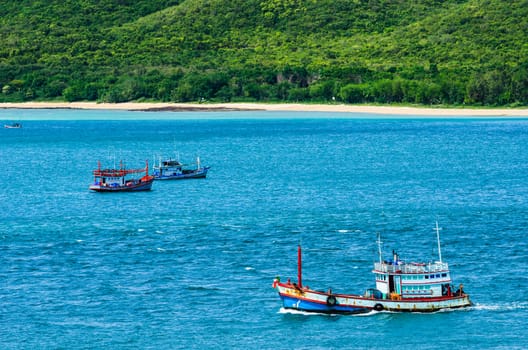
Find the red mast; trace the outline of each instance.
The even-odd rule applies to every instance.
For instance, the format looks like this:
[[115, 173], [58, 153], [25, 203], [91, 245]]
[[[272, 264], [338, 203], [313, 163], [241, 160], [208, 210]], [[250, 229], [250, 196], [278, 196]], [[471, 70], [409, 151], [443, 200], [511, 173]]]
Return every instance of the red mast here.
[[302, 258], [301, 247], [302, 246], [298, 245], [298, 284], [299, 288], [302, 288]]

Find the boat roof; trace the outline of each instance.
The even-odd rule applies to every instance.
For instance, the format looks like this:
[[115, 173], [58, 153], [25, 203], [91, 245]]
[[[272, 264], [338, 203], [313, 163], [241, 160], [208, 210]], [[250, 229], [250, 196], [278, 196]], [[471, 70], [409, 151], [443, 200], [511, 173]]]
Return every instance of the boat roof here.
[[393, 261], [385, 261], [381, 263], [376, 262], [374, 265], [374, 271], [384, 273], [395, 273], [408, 274], [425, 273], [445, 271], [449, 270], [448, 264], [444, 262], [417, 263], [416, 262], [408, 263], [399, 260], [394, 263]]
[[169, 160], [162, 160], [162, 164], [165, 165], [184, 165], [177, 160], [167, 159]]
[[145, 169], [97, 169], [93, 171], [93, 175], [95, 176], [104, 177], [121, 177], [130, 174], [142, 173], [145, 172]]

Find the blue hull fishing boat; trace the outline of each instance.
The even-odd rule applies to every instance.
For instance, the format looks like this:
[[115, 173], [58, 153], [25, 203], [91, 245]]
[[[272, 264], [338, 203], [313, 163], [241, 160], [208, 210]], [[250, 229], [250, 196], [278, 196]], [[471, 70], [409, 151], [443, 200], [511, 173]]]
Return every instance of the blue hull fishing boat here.
[[[123, 192], [146, 191], [150, 191], [155, 178], [148, 174], [148, 161], [145, 168], [141, 169], [126, 169], [121, 162], [119, 169], [114, 168], [112, 169], [101, 169], [100, 163], [98, 163], [98, 169], [93, 171], [94, 183], [88, 187], [89, 189], [96, 192]], [[139, 178], [136, 175], [144, 173], [145, 175]]]
[[317, 291], [302, 285], [301, 247], [298, 248], [298, 283], [293, 283], [289, 280], [285, 283], [276, 278], [273, 282], [273, 286], [277, 291], [285, 309], [289, 309], [326, 314], [353, 314], [369, 312], [373, 310], [378, 311], [407, 312], [432, 312], [444, 309], [451, 309], [467, 307], [472, 305], [468, 295], [464, 291], [461, 283], [456, 291], [453, 287], [448, 264], [442, 261], [438, 225], [436, 224], [439, 257], [438, 261], [426, 263], [408, 263], [399, 259], [398, 255], [394, 251], [392, 260], [381, 261], [381, 241], [378, 239], [380, 261], [375, 263], [373, 271], [376, 281], [376, 288], [369, 289], [362, 295], [334, 293], [330, 290], [326, 291]]
[[176, 160], [171, 159], [171, 158], [159, 161], [158, 165], [154, 167], [153, 175], [156, 180], [173, 180], [188, 179], [205, 178], [210, 167], [201, 166], [200, 159], [198, 156], [195, 163], [189, 164], [183, 164]]

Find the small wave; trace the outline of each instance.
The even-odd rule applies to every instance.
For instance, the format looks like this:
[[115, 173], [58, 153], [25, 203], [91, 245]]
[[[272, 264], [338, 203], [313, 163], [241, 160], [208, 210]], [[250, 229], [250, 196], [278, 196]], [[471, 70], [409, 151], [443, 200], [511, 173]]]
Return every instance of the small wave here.
[[[368, 317], [379, 314], [380, 312], [374, 310], [371, 311], [366, 313], [362, 313], [353, 315], [353, 316], [360, 317]], [[382, 314], [383, 312], [383, 311], [381, 312]]]
[[157, 251], [163, 252], [167, 251], [165, 249], [161, 248], [157, 248]]
[[471, 308], [475, 310], [492, 311], [510, 311], [522, 309], [528, 309], [528, 303], [526, 302], [512, 302], [514, 303], [500, 304], [481, 304], [477, 303]]
[[246, 272], [247, 271], [251, 271], [256, 269], [252, 267], [251, 267], [245, 267]]
[[327, 314], [323, 313], [309, 312], [298, 310], [282, 308], [280, 308], [278, 312], [280, 314], [289, 314], [296, 315], [315, 316], [339, 316], [337, 315]]
[[[305, 315], [303, 316], [321, 316], [332, 317], [343, 316], [339, 314], [330, 314], [314, 312], [309, 312], [298, 310], [292, 309], [288, 309], [281, 307], [278, 312], [280, 314]], [[361, 313], [348, 315], [346, 316], [358, 317], [362, 317], [375, 315], [381, 313], [373, 310], [367, 313]]]
[[345, 229], [341, 229], [337, 231], [340, 233], [347, 233], [351, 231]]
[[138, 229], [137, 228], [137, 232], [143, 232], [146, 230], [144, 229], [140, 229], [142, 228]]
[[200, 286], [189, 286], [185, 289], [192, 291], [220, 291], [221, 289], [216, 287]]
[[241, 225], [229, 224], [221, 224], [222, 229], [223, 228], [230, 229], [234, 230], [239, 231], [245, 228]]

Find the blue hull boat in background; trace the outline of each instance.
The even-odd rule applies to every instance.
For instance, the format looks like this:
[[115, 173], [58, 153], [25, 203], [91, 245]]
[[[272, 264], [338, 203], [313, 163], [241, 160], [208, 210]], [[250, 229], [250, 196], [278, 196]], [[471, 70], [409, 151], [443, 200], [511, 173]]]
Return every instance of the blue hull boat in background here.
[[200, 159], [201, 158], [197, 157], [196, 162], [191, 164], [182, 164], [179, 160], [175, 160], [171, 158], [163, 160], [160, 159], [158, 165], [154, 166], [153, 175], [156, 180], [173, 180], [188, 179], [205, 178], [210, 167], [201, 166]]

